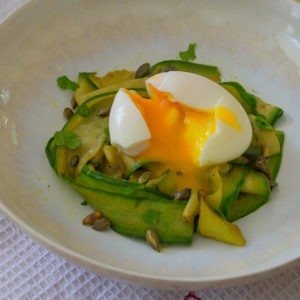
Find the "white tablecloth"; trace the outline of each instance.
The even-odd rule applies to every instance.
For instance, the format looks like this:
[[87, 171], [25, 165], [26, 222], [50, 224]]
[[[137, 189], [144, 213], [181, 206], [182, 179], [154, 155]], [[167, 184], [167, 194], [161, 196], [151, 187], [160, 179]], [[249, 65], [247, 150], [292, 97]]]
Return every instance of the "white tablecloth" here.
[[[138, 286], [131, 285], [94, 274], [70, 263], [31, 239], [7, 219], [4, 215], [0, 213], [0, 299], [126, 299], [184, 299], [189, 300], [200, 299], [300, 299], [300, 262], [294, 264], [290, 267], [262, 280], [239, 286], [223, 288], [214, 288], [192, 291], [187, 290], [177, 291], [159, 290]], [[28, 0], [0, 0], [0, 23], [20, 6], [25, 4]]]

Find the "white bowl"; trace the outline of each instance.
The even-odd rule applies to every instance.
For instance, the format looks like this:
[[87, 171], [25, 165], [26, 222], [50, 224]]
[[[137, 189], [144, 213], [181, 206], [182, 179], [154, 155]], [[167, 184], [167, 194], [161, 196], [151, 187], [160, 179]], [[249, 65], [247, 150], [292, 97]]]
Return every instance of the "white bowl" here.
[[[75, 263], [100, 274], [160, 288], [200, 288], [210, 286], [236, 284], [267, 274], [299, 258], [300, 248], [299, 188], [300, 114], [300, 4], [294, 1], [202, 1], [160, 0], [146, 1], [122, 0], [100, 1], [94, 0], [84, 1], [65, 0], [39, 1], [35, 0], [26, 5], [0, 26], [0, 139], [1, 145], [0, 208], [30, 236]], [[235, 80], [267, 101], [283, 108], [285, 113], [277, 127], [286, 132], [286, 139], [282, 166], [278, 179], [279, 187], [274, 191], [270, 202], [252, 215], [237, 221], [247, 239], [247, 246], [240, 248], [195, 236], [192, 247], [173, 246], [160, 253], [155, 252], [143, 242], [121, 236], [112, 232], [98, 233], [81, 225], [81, 220], [91, 209], [80, 205], [82, 199], [56, 176], [49, 166], [44, 151], [45, 145], [50, 136], [64, 124], [62, 109], [69, 104], [70, 94], [59, 90], [56, 85], [56, 77], [65, 74], [75, 80], [79, 71], [97, 71], [102, 74], [109, 70], [124, 68], [134, 69], [144, 62], [154, 63], [161, 60], [178, 58], [179, 51], [186, 49], [189, 43], [197, 43], [197, 62], [216, 65], [220, 68], [224, 80]]]

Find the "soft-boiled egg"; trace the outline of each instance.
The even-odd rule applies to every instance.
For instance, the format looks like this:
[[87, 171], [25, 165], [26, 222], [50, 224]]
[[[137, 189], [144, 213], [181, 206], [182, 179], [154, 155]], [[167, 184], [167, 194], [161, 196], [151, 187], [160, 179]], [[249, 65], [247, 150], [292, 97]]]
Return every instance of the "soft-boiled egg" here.
[[151, 76], [146, 82], [147, 90], [151, 98], [147, 99], [140, 96], [135, 92], [127, 89], [120, 89], [116, 95], [111, 110], [109, 120], [109, 127], [111, 143], [129, 155], [147, 159], [149, 161], [159, 161], [180, 170], [186, 166], [204, 167], [227, 162], [236, 158], [245, 152], [252, 140], [252, 128], [248, 116], [239, 102], [228, 92], [218, 84], [200, 75], [179, 71], [171, 71]]

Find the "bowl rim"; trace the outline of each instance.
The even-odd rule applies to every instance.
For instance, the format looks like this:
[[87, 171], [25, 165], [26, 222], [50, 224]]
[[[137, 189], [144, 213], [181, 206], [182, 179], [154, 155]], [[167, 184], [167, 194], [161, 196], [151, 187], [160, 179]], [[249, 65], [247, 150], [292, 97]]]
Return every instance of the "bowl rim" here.
[[[255, 270], [239, 275], [235, 275], [227, 274], [219, 277], [213, 276], [202, 277], [198, 279], [194, 277], [183, 277], [173, 278], [166, 276], [149, 275], [111, 266], [102, 262], [89, 258], [54, 241], [50, 238], [43, 236], [39, 231], [16, 216], [2, 201], [1, 195], [0, 198], [0, 211], [14, 224], [21, 229], [22, 232], [48, 249], [77, 265], [94, 273], [123, 280], [132, 284], [142, 284], [151, 287], [170, 288], [175, 289], [198, 288], [221, 286], [228, 286], [238, 284], [248, 283], [266, 277], [290, 267], [296, 262], [300, 261], [300, 255], [292, 257], [287, 257], [277, 264], [260, 270]], [[31, 5], [35, 5], [41, 1], [36, 0], [29, 0], [17, 9], [0, 23], [0, 32], [5, 30], [10, 24], [12, 20], [22, 14], [24, 10], [30, 9]]]

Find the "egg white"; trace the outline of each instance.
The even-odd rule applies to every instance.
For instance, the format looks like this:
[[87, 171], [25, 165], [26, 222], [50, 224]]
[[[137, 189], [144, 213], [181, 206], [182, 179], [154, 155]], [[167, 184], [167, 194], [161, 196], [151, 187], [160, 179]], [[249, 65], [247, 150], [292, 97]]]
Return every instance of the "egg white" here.
[[135, 156], [140, 153], [146, 150], [149, 146], [149, 142], [148, 142], [151, 137], [150, 131], [142, 115], [139, 110], [126, 92], [122, 87], [117, 93], [114, 99], [113, 105], [112, 105], [109, 117], [109, 128], [111, 144], [116, 146], [128, 155]]
[[[149, 95], [151, 96], [150, 84], [160, 91], [169, 93], [172, 96], [171, 101], [178, 101], [189, 106], [197, 109], [208, 110], [221, 106], [229, 109], [237, 117], [237, 121], [242, 130], [238, 130], [220, 119], [216, 119], [216, 129], [215, 133], [209, 136], [201, 152], [199, 159], [199, 166], [207, 166], [229, 161], [236, 158], [245, 152], [251, 142], [252, 136], [252, 129], [250, 121], [245, 111], [241, 105], [231, 94], [218, 84], [202, 76], [188, 72], [176, 71], [169, 71], [171, 72], [162, 73], [155, 75], [146, 80], [146, 85]], [[133, 156], [140, 154], [148, 148], [151, 135], [150, 131], [141, 113], [134, 103], [125, 89], [120, 89], [116, 95], [111, 110], [109, 120], [109, 127], [111, 143], [117, 146], [126, 153]]]
[[236, 129], [219, 119], [216, 120], [216, 132], [209, 137], [201, 153], [199, 160], [200, 166], [206, 166], [229, 161], [236, 158], [245, 152], [251, 143], [252, 135], [252, 129], [250, 121], [242, 105], [226, 90], [223, 87], [207, 78], [196, 74], [180, 71], [169, 71], [171, 72], [160, 73], [153, 76], [146, 80], [146, 87], [151, 97], [151, 89], [149, 89], [150, 84], [160, 91], [167, 92], [173, 96], [173, 101], [178, 101], [192, 107], [199, 109], [211, 109], [220, 106], [225, 107], [232, 111], [237, 117], [237, 121], [243, 130], [237, 131]]

